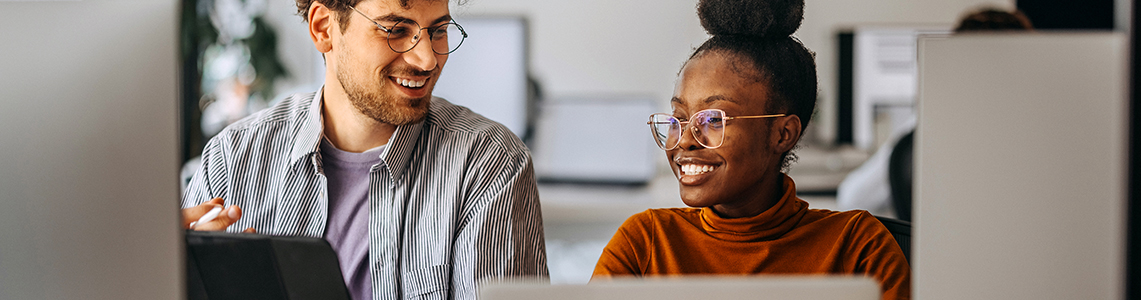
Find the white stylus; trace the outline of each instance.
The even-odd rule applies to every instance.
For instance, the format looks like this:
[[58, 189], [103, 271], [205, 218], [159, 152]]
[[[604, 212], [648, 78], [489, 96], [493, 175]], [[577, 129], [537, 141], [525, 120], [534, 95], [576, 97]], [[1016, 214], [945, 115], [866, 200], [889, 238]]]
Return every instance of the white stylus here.
[[209, 222], [216, 218], [222, 210], [222, 206], [215, 206], [215, 207], [202, 216], [200, 219], [194, 222], [190, 223], [189, 228], [194, 230], [196, 226], [198, 224]]

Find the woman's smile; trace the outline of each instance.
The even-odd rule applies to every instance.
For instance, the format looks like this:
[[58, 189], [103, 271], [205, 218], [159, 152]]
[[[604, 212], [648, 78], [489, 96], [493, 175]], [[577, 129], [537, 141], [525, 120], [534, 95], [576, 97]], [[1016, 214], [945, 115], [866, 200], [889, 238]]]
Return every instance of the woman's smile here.
[[674, 160], [674, 168], [680, 184], [688, 186], [700, 185], [716, 175], [722, 164], [711, 160], [688, 156], [687, 157], [677, 156]]

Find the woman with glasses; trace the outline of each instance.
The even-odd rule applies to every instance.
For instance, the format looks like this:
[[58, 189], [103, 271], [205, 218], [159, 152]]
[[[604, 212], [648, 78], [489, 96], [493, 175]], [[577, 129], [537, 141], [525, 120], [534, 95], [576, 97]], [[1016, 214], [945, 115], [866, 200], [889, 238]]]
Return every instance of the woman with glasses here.
[[808, 203], [796, 197], [795, 181], [783, 173], [795, 158], [791, 153], [809, 123], [815, 105], [817, 84], [813, 54], [790, 35], [797, 30], [803, 15], [803, 0], [700, 0], [697, 8], [703, 26], [712, 35], [683, 65], [671, 103], [673, 113], [651, 115], [648, 124], [657, 143], [664, 151], [680, 184], [681, 199], [691, 208], [651, 209], [628, 218], [604, 250], [594, 272], [594, 279], [623, 275], [643, 276], [688, 274], [861, 274], [879, 279], [886, 299], [910, 299], [909, 266], [899, 246], [880, 222], [865, 211], [838, 212], [808, 208]]

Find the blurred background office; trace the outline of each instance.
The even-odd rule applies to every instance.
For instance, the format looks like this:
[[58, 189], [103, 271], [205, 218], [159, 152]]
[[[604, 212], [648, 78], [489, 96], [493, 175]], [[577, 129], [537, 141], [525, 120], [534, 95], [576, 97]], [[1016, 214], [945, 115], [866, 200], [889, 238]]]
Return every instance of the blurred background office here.
[[[452, 54], [435, 94], [503, 123], [525, 140], [533, 151], [545, 219], [552, 283], [585, 283], [598, 256], [615, 229], [627, 216], [648, 208], [682, 206], [669, 166], [645, 129], [645, 117], [651, 113], [670, 111], [668, 103], [679, 68], [692, 50], [707, 38], [694, 14], [696, 1], [604, 0], [563, 1], [473, 0], [452, 8], [453, 18], [471, 34], [459, 50]], [[1112, 1], [1097, 1], [1073, 5], [1058, 1], [904, 1], [882, 0], [848, 1], [826, 0], [807, 3], [804, 24], [796, 35], [816, 56], [821, 91], [816, 115], [797, 152], [800, 159], [790, 170], [801, 196], [817, 208], [867, 209], [878, 215], [898, 217], [891, 207], [865, 207], [837, 204], [836, 191], [842, 180], [881, 147], [894, 147], [893, 133], [914, 126], [918, 68], [916, 52], [918, 36], [948, 34], [962, 15], [981, 7], [1025, 11], [1039, 28], [1112, 30], [1115, 18]], [[204, 142], [227, 124], [294, 93], [316, 91], [324, 77], [323, 60], [312, 44], [292, 1], [248, 0], [184, 0], [182, 10], [181, 41], [183, 78], [182, 181], [189, 180]]]

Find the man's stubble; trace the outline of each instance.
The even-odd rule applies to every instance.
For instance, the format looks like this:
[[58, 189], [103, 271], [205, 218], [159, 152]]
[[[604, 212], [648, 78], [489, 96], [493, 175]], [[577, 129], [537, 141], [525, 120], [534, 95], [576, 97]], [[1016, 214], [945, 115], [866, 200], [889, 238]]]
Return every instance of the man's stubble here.
[[[431, 99], [431, 92], [420, 98], [407, 98], [382, 91], [383, 82], [367, 82], [370, 77], [363, 73], [356, 76], [348, 71], [350, 65], [358, 65], [350, 58], [351, 54], [345, 51], [338, 54], [338, 65], [337, 78], [345, 92], [351, 104], [362, 114], [379, 122], [396, 126], [415, 123], [423, 120], [427, 113]], [[396, 69], [391, 64], [382, 70], [379, 80], [383, 81], [393, 74], [416, 76], [435, 76], [432, 71], [423, 71], [406, 68]]]

